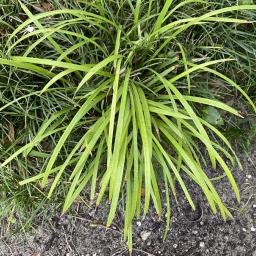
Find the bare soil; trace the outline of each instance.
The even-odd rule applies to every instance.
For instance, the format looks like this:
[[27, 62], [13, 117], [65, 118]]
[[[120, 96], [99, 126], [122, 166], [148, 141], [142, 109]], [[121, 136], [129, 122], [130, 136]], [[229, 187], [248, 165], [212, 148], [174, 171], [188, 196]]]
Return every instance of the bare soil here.
[[[235, 168], [233, 172], [241, 192], [241, 203], [237, 204], [228, 182], [224, 179], [215, 182], [216, 187], [234, 216], [234, 220], [223, 221], [219, 215], [213, 215], [201, 193], [195, 186], [191, 185], [191, 192], [197, 200], [197, 208], [196, 212], [191, 211], [181, 193], [178, 204], [173, 202], [172, 210], [171, 229], [164, 242], [163, 237], [165, 229], [165, 219], [160, 220], [152, 208], [146, 218], [134, 221], [134, 248], [132, 255], [136, 256], [153, 255], [160, 255], [167, 256], [172, 255], [181, 256], [185, 255], [202, 256], [206, 255], [213, 256], [256, 256], [256, 143], [251, 153], [240, 156], [244, 167], [244, 172]], [[96, 211], [83, 205], [74, 209], [72, 214], [62, 216], [55, 216], [46, 222], [39, 219], [34, 221], [34, 230], [16, 235], [0, 240], [0, 256], [88, 256], [129, 255], [126, 244], [123, 240], [122, 234], [123, 216], [122, 204], [114, 224], [109, 229], [104, 225], [108, 212], [108, 207], [103, 206]]]

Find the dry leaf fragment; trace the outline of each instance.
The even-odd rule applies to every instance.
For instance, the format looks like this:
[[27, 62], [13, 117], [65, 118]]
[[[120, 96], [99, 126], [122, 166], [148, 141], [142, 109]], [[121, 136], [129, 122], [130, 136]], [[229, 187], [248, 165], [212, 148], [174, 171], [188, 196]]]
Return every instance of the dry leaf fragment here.
[[54, 6], [50, 3], [44, 2], [45, 3], [37, 4], [33, 5], [33, 8], [39, 12], [46, 12], [54, 10]]
[[12, 123], [9, 123], [9, 132], [8, 137], [11, 143], [12, 142], [15, 140], [15, 131], [14, 127]]
[[37, 252], [34, 253], [33, 252], [31, 256], [41, 256], [41, 254]]

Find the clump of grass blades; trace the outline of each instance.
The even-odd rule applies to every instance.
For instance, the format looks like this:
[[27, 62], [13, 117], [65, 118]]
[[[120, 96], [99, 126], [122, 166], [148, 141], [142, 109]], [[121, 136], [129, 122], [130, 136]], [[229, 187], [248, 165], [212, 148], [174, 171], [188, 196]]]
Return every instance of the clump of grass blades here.
[[[232, 164], [240, 163], [232, 147], [226, 138], [210, 121], [203, 118], [201, 107], [207, 106], [241, 117], [237, 110], [215, 98], [208, 98], [198, 92], [196, 82], [203, 78], [202, 73], [206, 73], [221, 80], [230, 88], [237, 91], [256, 109], [254, 104], [244, 90], [232, 80], [212, 67], [217, 67], [226, 62], [236, 61], [228, 58], [213, 60], [207, 58], [196, 63], [190, 60], [185, 47], [179, 39], [190, 28], [218, 22], [225, 23], [248, 23], [248, 21], [232, 17], [232, 13], [256, 9], [255, 5], [232, 6], [207, 12], [198, 16], [179, 17], [180, 9], [188, 5], [208, 5], [203, 0], [192, 0], [176, 2], [169, 0], [164, 3], [156, 1], [137, 1], [135, 5], [129, 0], [117, 4], [110, 1], [98, 1], [94, 3], [80, 2], [84, 9], [61, 9], [34, 15], [24, 4], [20, 4], [28, 19], [15, 29], [8, 39], [4, 52], [5, 57], [0, 59], [1, 64], [24, 72], [44, 82], [39, 84], [39, 89], [9, 101], [0, 108], [1, 114], [28, 97], [38, 97], [48, 102], [47, 98], [62, 90], [66, 93], [58, 98], [64, 102], [54, 109], [49, 111], [49, 115], [32, 138], [3, 160], [1, 166], [12, 168], [8, 163], [22, 159], [29, 162], [31, 152], [41, 159], [42, 167], [39, 173], [20, 182], [21, 185], [41, 181], [41, 186], [47, 191], [49, 199], [64, 180], [69, 180], [64, 186], [67, 190], [63, 211], [65, 213], [90, 183], [90, 200], [96, 200], [96, 205], [100, 204], [106, 192], [111, 203], [107, 226], [113, 222], [122, 190], [126, 192], [124, 234], [130, 249], [132, 248], [132, 222], [135, 217], [140, 217], [142, 200], [144, 201], [143, 214], [148, 212], [151, 200], [160, 217], [163, 211], [159, 186], [162, 182], [165, 187], [167, 210], [167, 232], [170, 225], [170, 195], [176, 198], [175, 183], [180, 186], [192, 209], [196, 208], [183, 177], [188, 177], [200, 187], [205, 195], [214, 214], [219, 210], [223, 219], [233, 216], [223, 203], [210, 178], [203, 169], [203, 164], [208, 162], [200, 152], [205, 148], [213, 168], [220, 167], [229, 180], [238, 201], [240, 200], [239, 191], [226, 159]], [[54, 141], [46, 150], [41, 144], [48, 140]], [[25, 32], [28, 26], [33, 27], [33, 31]], [[45, 118], [48, 111], [44, 110]], [[102, 167], [105, 160], [106, 168]], [[155, 162], [162, 168], [156, 167]]]

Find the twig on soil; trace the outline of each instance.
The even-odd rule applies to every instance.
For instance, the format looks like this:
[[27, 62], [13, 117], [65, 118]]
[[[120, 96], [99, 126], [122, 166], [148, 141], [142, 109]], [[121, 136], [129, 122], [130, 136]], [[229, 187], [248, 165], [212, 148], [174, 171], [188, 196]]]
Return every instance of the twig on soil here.
[[[123, 234], [122, 232], [116, 229], [109, 227], [108, 227], [105, 225], [101, 223], [97, 223], [89, 220], [85, 218], [76, 216], [70, 216], [72, 217], [76, 219], [77, 219], [88, 222], [92, 228], [94, 226], [98, 227], [102, 227], [106, 229], [106, 230], [110, 230], [118, 233], [122, 236]], [[96, 219], [95, 221], [97, 221]]]
[[156, 255], [152, 254], [140, 249], [135, 249], [134, 247], [133, 251], [137, 251], [143, 253], [148, 256], [154, 256]]
[[71, 253], [73, 251], [67, 239], [66, 233], [65, 235], [65, 239], [67, 246]]

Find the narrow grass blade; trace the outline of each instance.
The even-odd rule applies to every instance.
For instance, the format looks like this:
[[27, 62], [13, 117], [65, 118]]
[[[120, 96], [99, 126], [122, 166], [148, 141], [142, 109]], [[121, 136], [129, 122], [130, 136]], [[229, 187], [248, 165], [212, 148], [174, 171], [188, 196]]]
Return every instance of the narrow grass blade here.
[[140, 10], [141, 8], [142, 2], [141, 0], [137, 0], [136, 3], [136, 7], [134, 13], [134, 22], [135, 26], [137, 26], [139, 21]]
[[[88, 73], [87, 73], [79, 84], [76, 90], [77, 93], [83, 85], [94, 75], [109, 64], [111, 62], [115, 60], [120, 58], [122, 56], [118, 55], [114, 55], [105, 59], [94, 66], [89, 70], [88, 69]], [[121, 62], [119, 60], [119, 62], [121, 66]], [[120, 73], [120, 70], [119, 71]]]
[[[121, 101], [119, 113], [118, 117], [116, 130], [114, 147], [113, 149], [113, 153], [110, 166], [111, 166], [110, 172], [111, 172], [110, 176], [111, 176], [110, 180], [110, 184], [111, 184], [110, 188], [113, 188], [114, 187], [116, 172], [117, 174], [118, 161], [122, 144], [122, 133], [124, 132], [124, 128], [125, 116], [130, 109], [130, 103], [127, 99], [127, 97], [129, 82], [131, 71], [132, 70], [128, 69], [125, 78], [123, 85], [121, 96]], [[110, 189], [110, 199], [112, 196], [112, 192], [114, 192]]]
[[153, 32], [154, 32], [160, 29], [161, 26], [169, 9], [173, 1], [174, 0], [166, 0], [165, 3], [165, 4], [160, 13], [157, 19]]
[[[145, 113], [142, 109], [147, 104], [143, 98], [139, 94], [136, 87], [134, 85], [133, 87], [133, 91], [135, 107], [136, 107], [138, 115], [137, 114], [138, 122], [137, 120], [143, 145], [142, 149], [143, 151], [144, 165], [145, 189], [145, 197], [144, 214], [147, 213], [149, 207], [151, 186], [151, 177], [150, 173], [151, 167], [152, 147], [151, 134], [151, 127], [149, 127], [148, 123], [150, 120], [148, 121], [147, 119], [150, 114], [145, 114]], [[145, 111], [148, 111], [148, 107], [146, 107]], [[141, 101], [142, 99], [143, 103]]]

